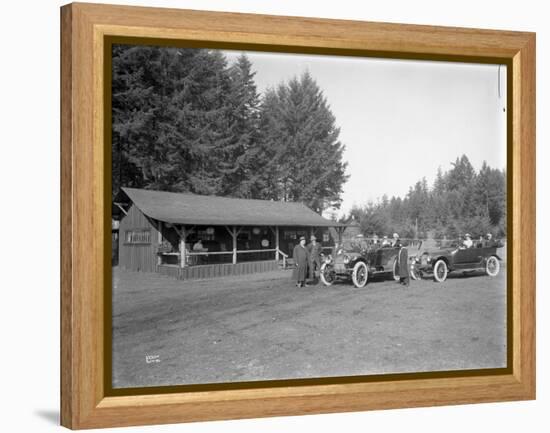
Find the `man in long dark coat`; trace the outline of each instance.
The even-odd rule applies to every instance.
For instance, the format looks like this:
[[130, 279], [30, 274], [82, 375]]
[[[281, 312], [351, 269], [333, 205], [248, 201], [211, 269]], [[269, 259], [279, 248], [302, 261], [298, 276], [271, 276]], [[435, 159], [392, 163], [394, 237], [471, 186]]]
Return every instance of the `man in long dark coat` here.
[[321, 263], [321, 255], [322, 249], [321, 245], [316, 241], [316, 237], [312, 234], [310, 243], [307, 247], [309, 254], [309, 276], [310, 280], [316, 280], [318, 272], [320, 271]]
[[293, 278], [296, 282], [297, 287], [302, 287], [307, 286], [305, 282], [307, 277], [307, 273], [309, 260], [309, 253], [306, 247], [306, 240], [304, 236], [301, 236], [299, 244], [294, 247], [293, 254], [292, 256], [295, 262], [296, 266], [293, 272]]
[[400, 249], [398, 255], [398, 271], [400, 279], [399, 282], [403, 285], [409, 286], [410, 282], [410, 275], [408, 259], [408, 252], [406, 247], [401, 244]]

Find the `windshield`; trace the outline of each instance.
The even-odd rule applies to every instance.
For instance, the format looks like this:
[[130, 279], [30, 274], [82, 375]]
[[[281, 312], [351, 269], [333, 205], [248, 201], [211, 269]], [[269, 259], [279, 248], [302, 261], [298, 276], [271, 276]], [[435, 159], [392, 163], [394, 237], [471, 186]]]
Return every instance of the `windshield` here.
[[461, 243], [460, 241], [455, 239], [456, 240], [442, 240], [438, 242], [438, 247], [441, 248], [455, 248], [461, 245]]
[[341, 245], [336, 245], [336, 253], [347, 252], [360, 252], [368, 248], [367, 241], [364, 239], [352, 239], [350, 240], [344, 240]]

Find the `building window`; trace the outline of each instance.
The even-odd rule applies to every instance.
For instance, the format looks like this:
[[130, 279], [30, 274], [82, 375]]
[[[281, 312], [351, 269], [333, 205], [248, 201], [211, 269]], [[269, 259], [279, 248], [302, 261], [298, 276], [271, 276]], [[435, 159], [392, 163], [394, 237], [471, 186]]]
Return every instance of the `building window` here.
[[242, 230], [238, 233], [237, 238], [237, 240], [242, 241], [249, 241], [251, 238], [251, 231], [247, 229], [246, 230]]
[[284, 238], [287, 239], [296, 239], [296, 231], [291, 231], [285, 230], [284, 233]]
[[151, 233], [150, 229], [135, 229], [133, 230], [126, 230], [125, 235], [125, 243], [130, 244], [151, 244]]
[[197, 238], [202, 240], [205, 241], [214, 241], [215, 239], [215, 231], [214, 227], [209, 227], [205, 229], [201, 229], [197, 230]]

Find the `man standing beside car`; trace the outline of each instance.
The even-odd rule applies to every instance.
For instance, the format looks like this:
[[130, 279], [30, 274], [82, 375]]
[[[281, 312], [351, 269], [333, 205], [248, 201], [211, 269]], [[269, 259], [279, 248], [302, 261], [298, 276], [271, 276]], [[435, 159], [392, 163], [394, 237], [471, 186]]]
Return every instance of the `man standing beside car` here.
[[296, 280], [296, 286], [301, 287], [308, 286], [305, 282], [307, 275], [307, 269], [309, 261], [309, 253], [306, 247], [306, 239], [303, 235], [300, 238], [299, 244], [294, 247], [293, 252], [293, 257], [296, 266], [293, 271], [293, 279]]
[[310, 280], [315, 280], [320, 269], [321, 265], [321, 257], [320, 259], [321, 251], [321, 245], [316, 242], [316, 238], [313, 234], [310, 239], [310, 243], [307, 247], [309, 254], [309, 276]]

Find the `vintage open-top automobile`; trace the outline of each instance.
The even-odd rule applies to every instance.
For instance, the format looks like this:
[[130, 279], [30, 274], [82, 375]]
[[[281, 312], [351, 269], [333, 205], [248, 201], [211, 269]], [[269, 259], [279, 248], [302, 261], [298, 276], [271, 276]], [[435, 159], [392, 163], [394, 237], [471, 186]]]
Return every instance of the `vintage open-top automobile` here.
[[323, 283], [328, 286], [339, 280], [347, 281], [351, 280], [356, 287], [360, 288], [365, 286], [370, 278], [375, 275], [390, 275], [395, 279], [400, 279], [397, 275], [397, 256], [399, 251], [399, 247], [373, 245], [369, 245], [360, 237], [348, 241], [344, 241], [343, 244], [334, 248], [332, 254], [325, 256], [320, 269], [320, 278]]
[[410, 276], [417, 281], [427, 274], [432, 275], [436, 282], [441, 282], [445, 281], [449, 273], [455, 271], [469, 271], [484, 270], [487, 275], [493, 277], [497, 276], [500, 270], [500, 261], [502, 260], [497, 253], [497, 248], [503, 245], [496, 243], [490, 245], [474, 246], [467, 248], [455, 242], [448, 246], [423, 251], [411, 260]]

